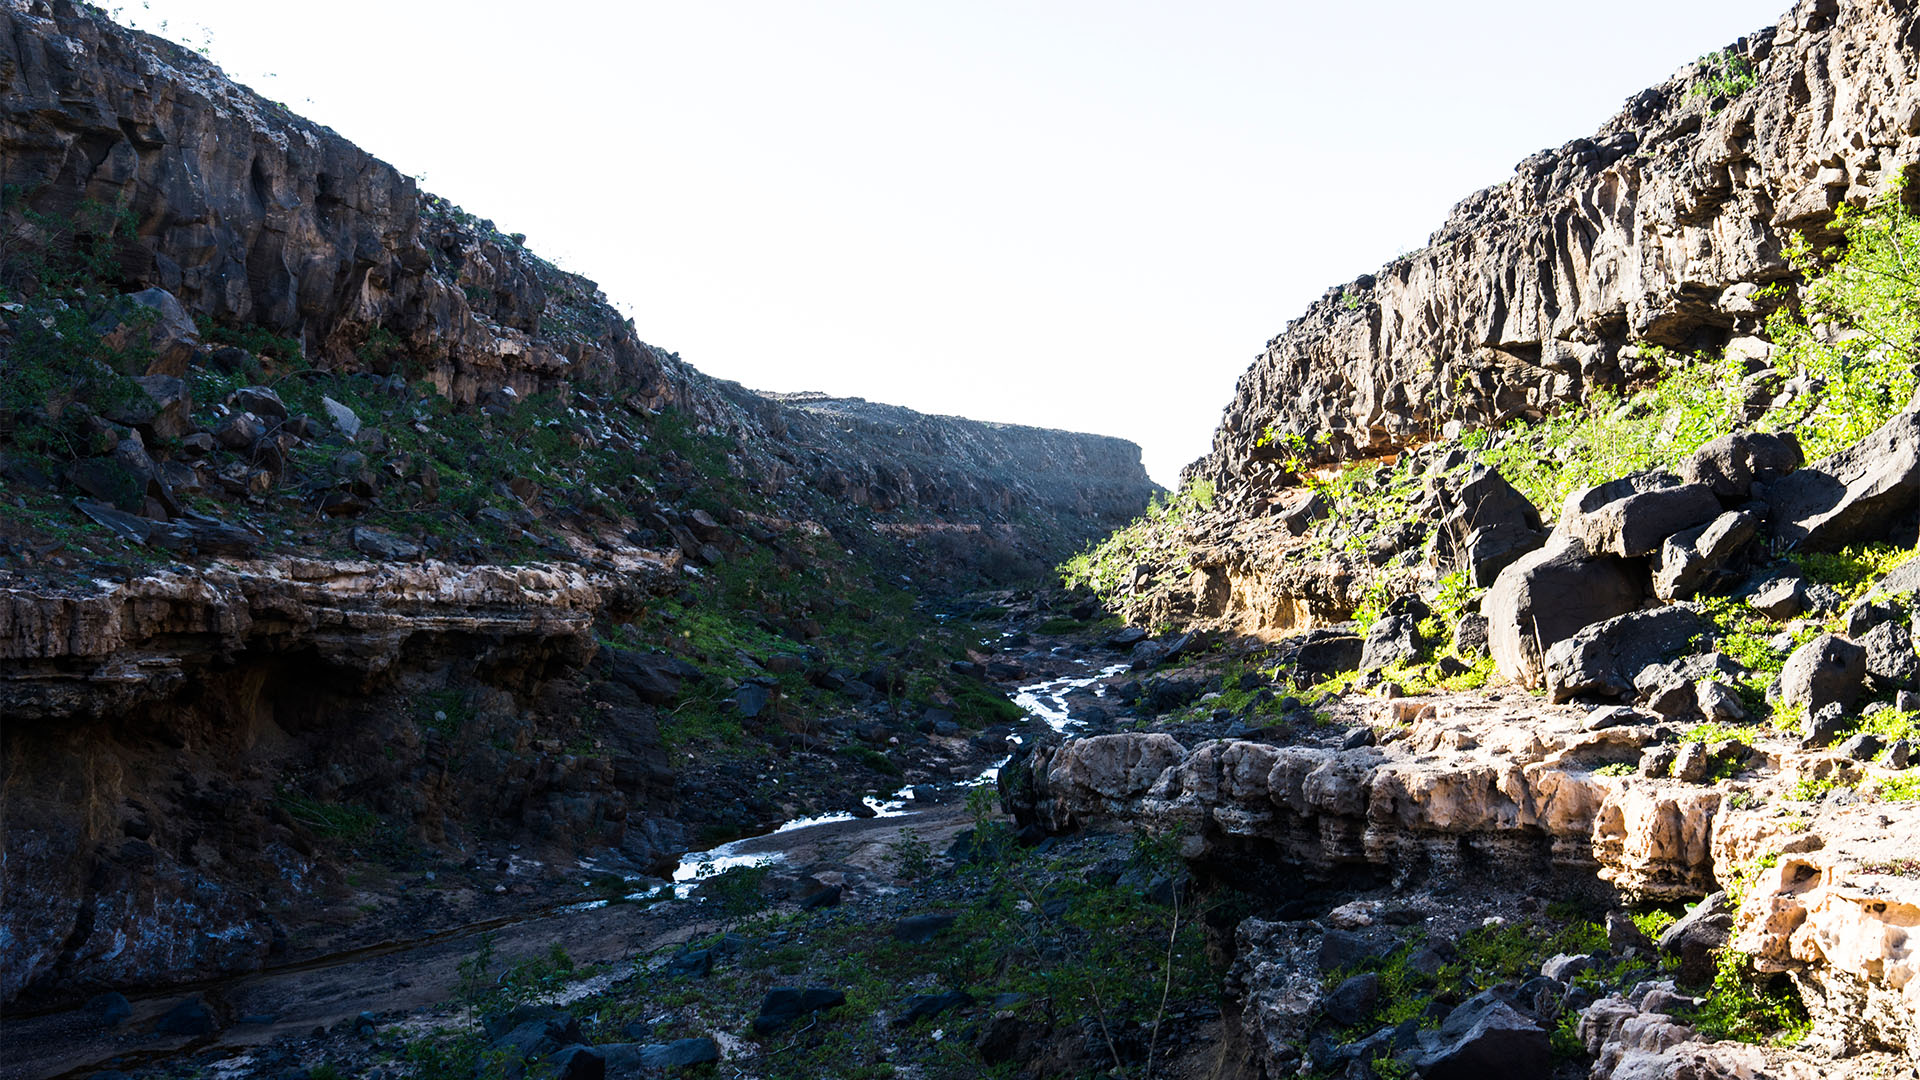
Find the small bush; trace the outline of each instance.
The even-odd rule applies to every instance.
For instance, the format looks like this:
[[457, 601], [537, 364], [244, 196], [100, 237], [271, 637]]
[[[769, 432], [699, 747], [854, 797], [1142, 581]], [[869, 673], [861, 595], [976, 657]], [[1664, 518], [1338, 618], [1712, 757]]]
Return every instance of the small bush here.
[[1754, 973], [1746, 956], [1730, 948], [1719, 951], [1715, 977], [1703, 1003], [1687, 1019], [1707, 1037], [1753, 1043], [1768, 1042], [1787, 1046], [1800, 1040], [1811, 1030], [1811, 1022], [1799, 1000], [1790, 988], [1775, 988], [1779, 978], [1763, 980]]
[[1188, 552], [1182, 528], [1190, 517], [1211, 507], [1214, 495], [1212, 482], [1198, 481], [1164, 498], [1156, 497], [1141, 517], [1061, 564], [1058, 571], [1067, 589], [1086, 587], [1111, 605], [1116, 601], [1137, 564], [1165, 565], [1182, 561]]

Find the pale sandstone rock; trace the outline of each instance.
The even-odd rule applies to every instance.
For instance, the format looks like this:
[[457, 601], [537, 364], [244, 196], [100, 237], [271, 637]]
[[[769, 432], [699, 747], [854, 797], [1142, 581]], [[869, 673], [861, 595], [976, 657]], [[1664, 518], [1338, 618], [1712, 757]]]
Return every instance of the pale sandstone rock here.
[[[1738, 918], [1734, 947], [1754, 955], [1761, 969], [1793, 973], [1815, 1018], [1817, 1044], [1850, 1054], [1875, 1045], [1920, 1046], [1920, 881], [1886, 868], [1920, 850], [1920, 803], [1819, 804], [1813, 821], [1773, 810], [1796, 780], [1813, 774], [1862, 784], [1872, 775], [1857, 764], [1763, 738], [1763, 779], [1751, 784], [1703, 786], [1633, 777], [1596, 777], [1594, 766], [1634, 747], [1624, 728], [1585, 733], [1576, 710], [1546, 708], [1523, 714], [1455, 698], [1438, 702], [1403, 741], [1351, 750], [1220, 740], [1185, 749], [1164, 735], [1127, 734], [1072, 741], [1049, 753], [1052, 765], [1033, 771], [1042, 818], [1059, 826], [1117, 819], [1187, 829], [1189, 858], [1204, 858], [1219, 837], [1264, 840], [1284, 859], [1309, 871], [1363, 862], [1391, 869], [1399, 876], [1452, 872], [1464, 846], [1520, 867], [1575, 869], [1596, 874], [1632, 897], [1673, 900], [1699, 897], [1736, 877], [1740, 868], [1769, 853], [1779, 861], [1751, 887]], [[1698, 1070], [1730, 1061], [1718, 1046], [1679, 1054], [1670, 1019], [1656, 1015], [1630, 1028], [1603, 1075], [1720, 1075]], [[1448, 749], [1446, 736], [1467, 738], [1471, 749]], [[1361, 912], [1344, 910], [1338, 922], [1353, 922]], [[1751, 796], [1729, 802], [1732, 789]]]

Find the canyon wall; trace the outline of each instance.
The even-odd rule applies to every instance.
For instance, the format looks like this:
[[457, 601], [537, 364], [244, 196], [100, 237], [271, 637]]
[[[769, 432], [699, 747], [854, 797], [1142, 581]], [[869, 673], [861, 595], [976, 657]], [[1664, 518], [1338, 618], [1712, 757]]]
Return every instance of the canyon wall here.
[[[1594, 135], [1527, 157], [1509, 180], [1462, 200], [1423, 248], [1329, 292], [1270, 342], [1240, 380], [1207, 455], [1186, 470], [1238, 496], [1294, 482], [1284, 462], [1304, 443], [1310, 457], [1329, 461], [1386, 455], [1453, 431], [1544, 413], [1602, 390], [1616, 390], [1655, 373], [1643, 345], [1682, 351], [1719, 347], [1759, 331], [1770, 301], [1755, 289], [1793, 276], [1782, 246], [1795, 232], [1821, 233], [1842, 205], [1858, 206], [1911, 172], [1920, 150], [1920, 26], [1910, 2], [1805, 0], [1776, 26], [1753, 34], [1634, 97]], [[1751, 86], [1727, 72], [1732, 57], [1751, 66]]]
[[0, 220], [14, 250], [61, 244], [84, 203], [129, 214], [138, 238], [119, 255], [118, 275], [126, 289], [163, 288], [195, 318], [295, 337], [318, 367], [422, 378], [458, 404], [552, 392], [601, 394], [649, 411], [675, 407], [736, 440], [742, 461], [768, 491], [799, 481], [837, 499], [888, 511], [1003, 520], [1017, 508], [1046, 540], [1039, 555], [1050, 560], [1139, 511], [1153, 491], [1133, 445], [1117, 439], [968, 421], [813, 395], [765, 395], [707, 377], [668, 352], [645, 343], [590, 280], [556, 269], [511, 235], [420, 189], [415, 181], [342, 137], [229, 80], [204, 56], [165, 40], [121, 28], [91, 8], [63, 1], [6, 0], [0, 53], [0, 182], [11, 192]]
[[[806, 731], [809, 752], [875, 725], [919, 748], [922, 709], [980, 722], [947, 693], [987, 695], [924, 649], [866, 653], [899, 628], [903, 576], [926, 588], [1025, 580], [1143, 509], [1153, 491], [1134, 444], [1118, 439], [928, 415], [853, 399], [766, 394], [708, 376], [639, 336], [598, 290], [342, 138], [229, 80], [204, 57], [65, 0], [0, 0], [0, 377], [25, 383], [33, 336], [67, 310], [107, 309], [88, 335], [151, 337], [141, 369], [117, 372], [152, 403], [86, 396], [95, 356], [56, 347], [46, 393], [0, 410], [0, 858], [0, 1003], [55, 1003], [98, 991], [202, 980], [389, 935], [422, 934], [534, 902], [500, 886], [361, 895], [347, 863], [440, 860], [439, 875], [485, 878], [506, 849], [557, 861], [591, 853], [627, 873], [665, 875], [699, 838], [754, 831], [899, 774], [875, 778], [828, 759], [807, 792], [771, 788], [691, 734], [669, 755], [668, 722], [694, 706], [763, 755], [791, 744], [783, 723]], [[47, 276], [93, 246], [112, 254], [77, 293]]]

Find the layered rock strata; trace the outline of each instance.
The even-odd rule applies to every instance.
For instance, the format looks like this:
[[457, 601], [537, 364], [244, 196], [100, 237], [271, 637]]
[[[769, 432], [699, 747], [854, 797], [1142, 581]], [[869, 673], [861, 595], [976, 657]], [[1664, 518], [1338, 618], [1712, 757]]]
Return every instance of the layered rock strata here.
[[513, 567], [290, 560], [162, 571], [89, 591], [13, 586], [0, 591], [0, 714], [5, 714], [5, 799], [0, 808], [8, 902], [0, 910], [0, 999], [11, 1000], [38, 981], [100, 987], [173, 982], [256, 966], [288, 942], [281, 922], [300, 904], [317, 904], [325, 872], [307, 838], [339, 823], [289, 818], [305, 812], [280, 789], [294, 770], [312, 770], [323, 789], [403, 812], [440, 843], [488, 815], [538, 817], [549, 800], [574, 829], [645, 861], [672, 863], [678, 851], [658, 851], [637, 810], [661, 809], [673, 783], [649, 721], [632, 709], [606, 712], [606, 728], [630, 732], [634, 741], [596, 761], [538, 776], [485, 747], [483, 737], [525, 738], [530, 725], [512, 693], [491, 690], [464, 731], [414, 728], [401, 687], [443, 685], [450, 670], [531, 698], [553, 675], [578, 670], [594, 653], [593, 621], [679, 584], [676, 565], [633, 558], [615, 574], [562, 565]]
[[1003, 790], [1015, 815], [1055, 832], [1125, 822], [1178, 831], [1194, 863], [1227, 862], [1249, 851], [1285, 872], [1335, 880], [1356, 872], [1394, 881], [1396, 889], [1453, 887], [1484, 874], [1612, 892], [1631, 900], [1691, 900], [1732, 882], [1753, 882], [1737, 915], [1737, 947], [1754, 953], [1765, 970], [1791, 971], [1814, 1018], [1818, 1042], [1835, 1053], [1920, 1047], [1913, 1028], [1920, 1004], [1912, 935], [1920, 921], [1908, 852], [1920, 849], [1920, 807], [1898, 802], [1809, 806], [1812, 818], [1775, 809], [1794, 782], [1815, 776], [1867, 781], [1874, 768], [1777, 740], [1764, 747], [1772, 766], [1751, 783], [1709, 785], [1599, 773], [1603, 765], [1634, 761], [1664, 734], [1650, 722], [1610, 726], [1579, 708], [1523, 707], [1460, 697], [1378, 703], [1375, 721], [1383, 742], [1354, 748], [1219, 740], [1188, 747], [1161, 733], [1104, 735], [1036, 747], [1003, 771]]

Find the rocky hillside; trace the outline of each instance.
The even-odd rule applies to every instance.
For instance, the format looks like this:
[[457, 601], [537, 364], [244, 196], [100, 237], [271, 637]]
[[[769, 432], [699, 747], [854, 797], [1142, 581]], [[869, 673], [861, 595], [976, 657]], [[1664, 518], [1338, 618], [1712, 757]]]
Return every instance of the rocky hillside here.
[[1807, 0], [1775, 27], [1749, 35], [1639, 94], [1595, 134], [1526, 158], [1511, 179], [1463, 200], [1423, 248], [1329, 292], [1271, 341], [1242, 378], [1207, 454], [1187, 474], [1249, 497], [1289, 483], [1288, 458], [1325, 462], [1384, 455], [1460, 430], [1527, 418], [1648, 380], [1659, 370], [1658, 350], [1745, 349], [1781, 296], [1763, 287], [1795, 277], [1784, 248], [1797, 234], [1823, 235], [1842, 206], [1857, 207], [1910, 173], [1920, 153], [1920, 89], [1916, 89], [1914, 12], [1904, 4]]
[[[1698, 1077], [1911, 1075], [1920, 1043], [1911, 943], [1920, 816], [1920, 292], [1920, 202], [1912, 183], [1920, 156], [1920, 24], [1911, 5], [1805, 0], [1776, 27], [1740, 40], [1638, 96], [1595, 136], [1526, 160], [1513, 180], [1463, 201], [1426, 249], [1330, 293], [1274, 340], [1243, 378], [1207, 456], [1189, 468], [1181, 491], [1062, 568], [1140, 628], [1108, 640], [1128, 647], [1141, 718], [1031, 749], [1002, 772], [1007, 807], [1032, 828], [1064, 837], [1126, 824], [1178, 839], [1194, 873], [1219, 883], [1331, 881], [1355, 903], [1280, 905], [1240, 922], [1228, 988], [1260, 1075]], [[1570, 942], [1546, 898], [1592, 919], [1586, 941]], [[1460, 967], [1504, 969], [1461, 988]], [[1194, 646], [1220, 633], [1226, 660]], [[1516, 956], [1486, 947], [1511, 931]]]
[[[1142, 509], [1153, 489], [1130, 442], [927, 415], [851, 399], [766, 395], [708, 377], [642, 340], [588, 280], [562, 271], [338, 136], [231, 82], [203, 57], [67, 1], [3, 0], [0, 60], [0, 713], [5, 716], [0, 1002], [60, 1003], [100, 989], [175, 984], [496, 918], [549, 898], [489, 883], [508, 850], [661, 876], [689, 849], [833, 809], [999, 752], [981, 730], [1008, 721], [1009, 704], [966, 664], [967, 633], [934, 622], [933, 595], [1021, 581]], [[405, 896], [399, 870], [463, 886]], [[798, 772], [786, 787], [763, 779], [775, 767]]]
[[85, 4], [9, 1], [0, 58], [6, 105], [0, 116], [0, 182], [10, 192], [1, 221], [16, 265], [25, 252], [60, 248], [106, 225], [121, 229], [110, 256], [111, 282], [129, 292], [159, 289], [179, 305], [155, 297], [169, 333], [145, 376], [180, 376], [193, 347], [244, 334], [277, 338], [320, 371], [375, 374], [429, 385], [460, 407], [557, 393], [605, 395], [586, 408], [674, 409], [732, 439], [755, 484], [772, 492], [796, 480], [859, 506], [1001, 520], [1021, 506], [1050, 545], [1092, 534], [1105, 519], [1124, 520], [1151, 492], [1134, 448], [1122, 441], [922, 416], [904, 410], [846, 440], [817, 420], [832, 403], [760, 395], [703, 376], [671, 354], [642, 342], [590, 280], [558, 270], [488, 222], [420, 190], [414, 181], [341, 137], [230, 81], [203, 56], [161, 39], [121, 29]]

